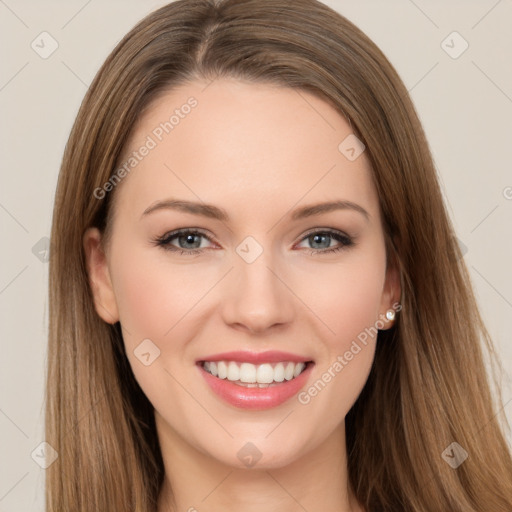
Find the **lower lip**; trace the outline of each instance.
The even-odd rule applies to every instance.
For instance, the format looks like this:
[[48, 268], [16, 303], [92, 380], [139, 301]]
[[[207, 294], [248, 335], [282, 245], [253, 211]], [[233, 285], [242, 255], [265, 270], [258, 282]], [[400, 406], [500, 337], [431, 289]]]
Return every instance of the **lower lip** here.
[[298, 393], [300, 389], [304, 386], [309, 376], [314, 365], [313, 363], [308, 363], [306, 368], [299, 376], [287, 381], [265, 388], [250, 388], [238, 385], [226, 379], [220, 379], [215, 377], [204, 369], [200, 363], [198, 366], [200, 371], [210, 388], [222, 399], [235, 407], [243, 409], [262, 410], [276, 407], [282, 404]]

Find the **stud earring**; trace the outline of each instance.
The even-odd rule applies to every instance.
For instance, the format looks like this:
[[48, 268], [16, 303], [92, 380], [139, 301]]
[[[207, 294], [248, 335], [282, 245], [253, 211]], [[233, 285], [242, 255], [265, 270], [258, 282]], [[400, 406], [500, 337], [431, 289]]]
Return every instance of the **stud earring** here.
[[386, 313], [386, 318], [391, 321], [392, 320], [394, 320], [395, 316], [395, 311], [393, 309], [389, 309]]

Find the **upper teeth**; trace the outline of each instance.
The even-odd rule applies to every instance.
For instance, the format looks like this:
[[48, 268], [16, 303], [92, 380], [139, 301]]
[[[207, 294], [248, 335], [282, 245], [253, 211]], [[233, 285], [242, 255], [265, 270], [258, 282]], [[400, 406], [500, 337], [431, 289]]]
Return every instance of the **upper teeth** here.
[[230, 361], [225, 361], [211, 362], [207, 361], [203, 363], [204, 369], [213, 375], [221, 379], [226, 379], [230, 381], [239, 381], [247, 383], [269, 384], [273, 382], [282, 382], [296, 377], [305, 369], [305, 362], [296, 363], [290, 362], [268, 363], [257, 365], [245, 362], [241, 363]]

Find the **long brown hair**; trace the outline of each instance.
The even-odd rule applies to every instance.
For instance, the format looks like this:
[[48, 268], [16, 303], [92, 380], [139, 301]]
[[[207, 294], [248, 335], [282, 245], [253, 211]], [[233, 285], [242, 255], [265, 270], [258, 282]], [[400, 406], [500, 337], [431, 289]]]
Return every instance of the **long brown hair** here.
[[[94, 310], [81, 239], [87, 227], [96, 226], [103, 230], [110, 225], [114, 190], [98, 200], [94, 193], [112, 177], [123, 149], [141, 112], [163, 91], [197, 78], [210, 80], [224, 76], [259, 82], [267, 82], [310, 92], [329, 102], [349, 121], [355, 134], [365, 143], [380, 201], [389, 260], [396, 263], [400, 269], [403, 307], [392, 330], [380, 332], [373, 368], [363, 391], [346, 418], [349, 477], [356, 496], [369, 512], [510, 512], [512, 508], [512, 459], [498, 417], [506, 423], [498, 379], [492, 392], [483, 357], [489, 354], [493, 371], [500, 365], [477, 307], [468, 273], [443, 201], [428, 144], [408, 92], [391, 64], [373, 42], [344, 17], [316, 0], [178, 0], [150, 14], [125, 36], [105, 61], [85, 96], [65, 149], [55, 200], [50, 253], [50, 312], [45, 439], [60, 455], [46, 471], [47, 512], [77, 511], [140, 512], [155, 511], [164, 472], [151, 405], [134, 378], [124, 350], [120, 326], [104, 323]], [[455, 470], [441, 454], [456, 441], [469, 455]]]

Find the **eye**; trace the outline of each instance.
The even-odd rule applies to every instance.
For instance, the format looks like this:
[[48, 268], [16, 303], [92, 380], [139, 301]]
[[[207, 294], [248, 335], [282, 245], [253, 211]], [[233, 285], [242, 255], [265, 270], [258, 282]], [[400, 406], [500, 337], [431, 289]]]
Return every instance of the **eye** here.
[[[183, 228], [166, 234], [161, 237], [156, 238], [153, 243], [167, 251], [177, 252], [181, 255], [197, 255], [204, 252], [205, 248], [202, 244], [202, 239], [212, 241], [210, 237], [200, 230], [188, 228]], [[340, 231], [329, 229], [310, 231], [302, 240], [308, 242], [314, 246], [322, 246], [320, 247], [312, 247], [309, 252], [313, 255], [330, 253], [334, 253], [355, 245], [353, 239]], [[332, 240], [339, 242], [337, 246], [331, 247]], [[178, 246], [173, 243], [175, 239]]]
[[[327, 229], [323, 230], [312, 231], [301, 240], [309, 242], [314, 247], [310, 250], [310, 254], [314, 255], [318, 254], [333, 253], [343, 250], [356, 244], [354, 243], [352, 238], [345, 234], [336, 230]], [[334, 240], [340, 244], [333, 247], [330, 244]]]
[[[167, 250], [184, 254], [190, 255], [202, 253], [204, 249], [201, 245], [201, 238], [208, 240], [211, 240], [203, 231], [187, 228], [185, 229], [181, 229], [165, 234], [165, 235], [154, 240], [155, 244]], [[179, 246], [177, 247], [171, 243], [175, 238]]]

